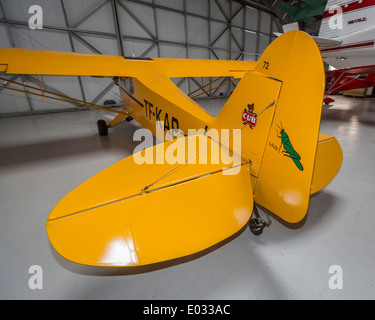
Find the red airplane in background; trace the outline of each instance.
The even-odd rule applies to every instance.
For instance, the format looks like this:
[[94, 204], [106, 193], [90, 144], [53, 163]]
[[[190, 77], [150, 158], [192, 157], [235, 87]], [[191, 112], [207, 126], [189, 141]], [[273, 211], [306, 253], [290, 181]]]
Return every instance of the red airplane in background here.
[[[320, 47], [324, 61], [336, 69], [326, 71], [327, 81], [326, 95], [336, 93], [340, 91], [345, 91], [363, 88], [375, 87], [375, 0], [344, 1], [340, 0], [329, 0], [322, 21], [319, 34], [319, 39], [331, 40], [324, 45], [319, 45], [319, 40], [317, 42]], [[324, 102], [328, 103], [334, 100], [326, 97]]]
[[[332, 67], [326, 73], [326, 95], [324, 101], [326, 104], [335, 101], [327, 95], [337, 93], [343, 91], [375, 87], [375, 0], [361, 0], [357, 1], [349, 0], [328, 0], [321, 24], [318, 37], [313, 37], [320, 48], [323, 60]], [[284, 32], [298, 28], [298, 22], [283, 26]]]

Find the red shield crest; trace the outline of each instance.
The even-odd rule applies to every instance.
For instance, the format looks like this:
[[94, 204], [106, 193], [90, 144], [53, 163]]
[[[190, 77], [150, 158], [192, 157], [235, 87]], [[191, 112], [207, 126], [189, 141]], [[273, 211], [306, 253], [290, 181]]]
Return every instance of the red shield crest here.
[[257, 116], [251, 112], [244, 110], [243, 114], [242, 115], [242, 121], [245, 123], [249, 124], [251, 126], [255, 126], [257, 121]]

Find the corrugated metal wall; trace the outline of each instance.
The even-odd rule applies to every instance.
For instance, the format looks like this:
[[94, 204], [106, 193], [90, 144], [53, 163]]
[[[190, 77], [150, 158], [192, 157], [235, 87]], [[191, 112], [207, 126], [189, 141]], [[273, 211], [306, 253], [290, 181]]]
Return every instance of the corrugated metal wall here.
[[[236, 1], [221, 0], [36, 0], [0, 0], [0, 46], [76, 52], [148, 57], [257, 60], [262, 52], [274, 38], [273, 32], [278, 31], [271, 15]], [[110, 79], [99, 79], [88, 77], [64, 77], [44, 76], [45, 88], [85, 101], [101, 104], [108, 99], [121, 100], [116, 88]], [[75, 108], [75, 106], [25, 94], [13, 92], [0, 88], [0, 116], [45, 112]], [[28, 21], [32, 15], [28, 12], [31, 5], [39, 5], [43, 10], [43, 29], [30, 30]], [[183, 91], [192, 91], [198, 87], [199, 82], [192, 79], [175, 79]], [[7, 78], [32, 85], [38, 83], [35, 76], [6, 76]], [[12, 87], [14, 85], [1, 81], [1, 85]]]

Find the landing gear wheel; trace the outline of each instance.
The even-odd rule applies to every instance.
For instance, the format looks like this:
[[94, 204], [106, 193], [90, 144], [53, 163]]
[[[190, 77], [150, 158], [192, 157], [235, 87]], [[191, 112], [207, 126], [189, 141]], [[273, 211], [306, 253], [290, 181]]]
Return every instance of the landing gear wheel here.
[[265, 227], [269, 227], [271, 225], [271, 221], [266, 213], [268, 221], [263, 220], [260, 216], [255, 202], [254, 201], [253, 212], [253, 217], [249, 221], [249, 226], [250, 230], [254, 235], [258, 236], [262, 234], [263, 230]]
[[97, 123], [98, 131], [100, 136], [107, 136], [108, 134], [108, 127], [105, 121], [101, 119], [102, 120], [98, 120]]
[[257, 236], [262, 234], [264, 228], [263, 224], [260, 220], [256, 218], [253, 218], [249, 220], [249, 226], [250, 230], [253, 234]]

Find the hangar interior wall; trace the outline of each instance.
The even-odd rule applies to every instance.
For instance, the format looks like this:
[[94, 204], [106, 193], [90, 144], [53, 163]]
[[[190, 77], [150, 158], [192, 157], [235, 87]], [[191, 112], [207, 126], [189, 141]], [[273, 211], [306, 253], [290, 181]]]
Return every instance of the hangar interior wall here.
[[[0, 46], [36, 49], [142, 57], [152, 57], [251, 60], [256, 61], [267, 46], [274, 39], [273, 32], [277, 31], [276, 24], [272, 15], [236, 1], [222, 0], [40, 0], [31, 1], [16, 0], [1, 0], [0, 5]], [[120, 98], [117, 88], [111, 79], [98, 79], [90, 77], [67, 77], [44, 76], [43, 81], [46, 89], [85, 101], [102, 105], [105, 100], [112, 99], [119, 102]], [[15, 92], [0, 88], [0, 117], [79, 109], [75, 105], [55, 101], [21, 92]], [[39, 5], [43, 10], [43, 29], [30, 29], [29, 20], [32, 15], [29, 11], [30, 5]], [[187, 93], [193, 91], [201, 86], [202, 79], [181, 79], [175, 79], [176, 84]], [[17, 76], [7, 75], [0, 75], [3, 78], [35, 86], [41, 79], [36, 76], [22, 75]], [[233, 90], [235, 82], [230, 85], [216, 90], [209, 94], [199, 95], [208, 98], [227, 95]], [[11, 83], [0, 80], [0, 85], [12, 87]], [[229, 79], [223, 79], [221, 84]]]

